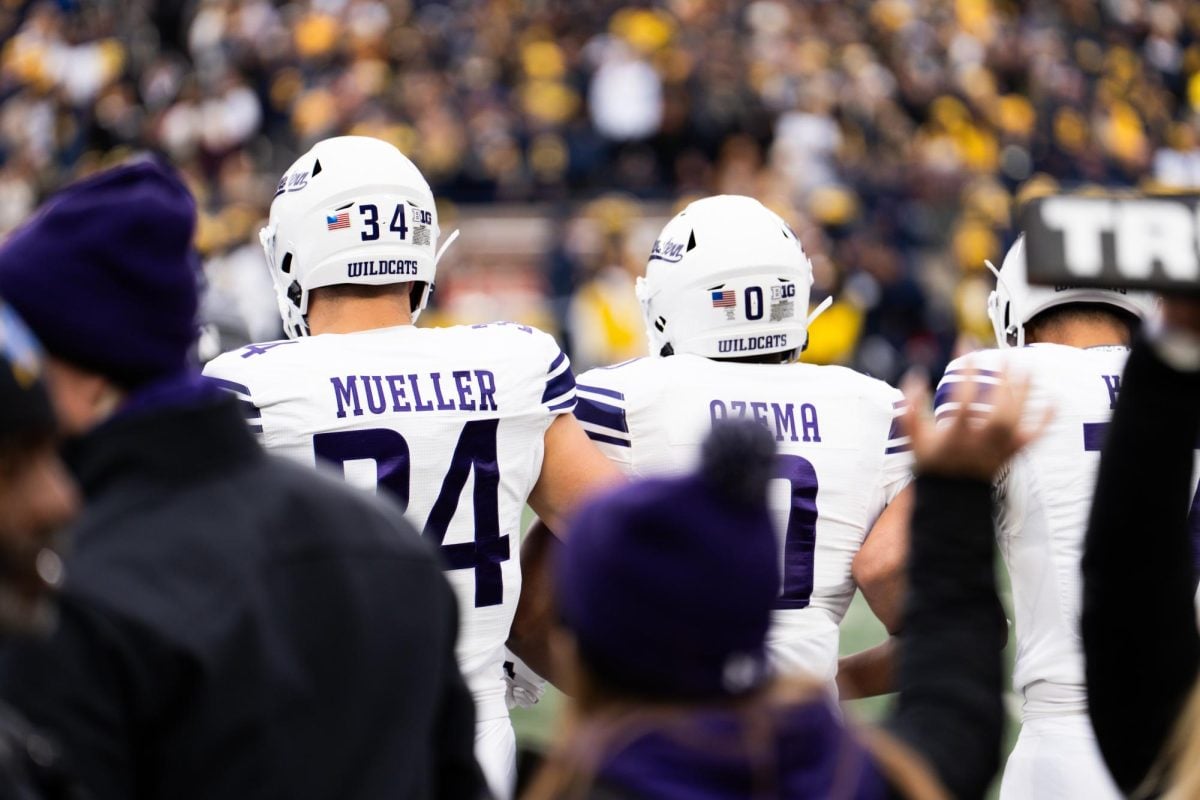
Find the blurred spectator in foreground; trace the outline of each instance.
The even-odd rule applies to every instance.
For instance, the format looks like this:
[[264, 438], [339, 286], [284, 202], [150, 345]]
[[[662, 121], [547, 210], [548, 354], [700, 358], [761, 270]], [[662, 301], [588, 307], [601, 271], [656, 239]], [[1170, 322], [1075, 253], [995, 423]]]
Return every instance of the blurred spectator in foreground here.
[[198, 283], [193, 250], [194, 202], [176, 173], [154, 161], [140, 161], [105, 172], [63, 190], [0, 247], [0, 290], [47, 346], [49, 387], [68, 442], [65, 453], [86, 497], [61, 595], [59, 625], [47, 641], [16, 644], [0, 658], [0, 693], [57, 738], [82, 782], [98, 798], [477, 798], [484, 786], [473, 757], [473, 706], [453, 656], [457, 624], [454, 600], [430, 545], [413, 531], [397, 509], [307, 469], [269, 458], [254, 440], [238, 404], [189, 365], [197, 331]]
[[1196, 623], [1196, 498], [1192, 496], [1200, 422], [1200, 302], [1194, 293], [1189, 297], [1165, 297], [1160, 318], [1147, 324], [1131, 351], [1104, 443], [1084, 551], [1082, 635], [1085, 652], [1089, 713], [1105, 761], [1120, 790], [1134, 797], [1186, 800], [1200, 796], [1200, 639]]
[[581, 510], [559, 554], [555, 579], [563, 629], [557, 644], [573, 701], [565, 735], [530, 792], [529, 798], [682, 796], [803, 798], [982, 797], [997, 768], [1003, 721], [1000, 612], [993, 571], [994, 552], [990, 480], [1008, 459], [1038, 434], [1019, 423], [1026, 387], [999, 388], [996, 410], [977, 427], [962, 418], [937, 431], [922, 392], [907, 417], [918, 471], [909, 604], [905, 615], [899, 704], [883, 732], [849, 731], [814, 680], [768, 674], [765, 638], [779, 586], [778, 542], [766, 506], [766, 484], [774, 473], [774, 438], [754, 423], [718, 425], [706, 443], [699, 471], [681, 478], [648, 480], [617, 490]]
[[[0, 527], [0, 635], [7, 641], [13, 637], [44, 636], [53, 628], [55, 614], [48, 594], [62, 581], [61, 563], [53, 548], [55, 537], [77, 510], [78, 496], [56, 452], [57, 428], [43, 381], [44, 364], [36, 341], [11, 309], [0, 303]], [[45, 800], [86, 797], [65, 775], [62, 756], [52, 741], [31, 727], [14, 709], [0, 703], [0, 797]]]

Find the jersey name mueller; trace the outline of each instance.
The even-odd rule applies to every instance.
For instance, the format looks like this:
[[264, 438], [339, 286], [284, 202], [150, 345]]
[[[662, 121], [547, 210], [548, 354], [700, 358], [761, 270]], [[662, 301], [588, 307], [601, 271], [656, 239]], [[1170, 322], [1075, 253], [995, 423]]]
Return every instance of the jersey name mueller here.
[[461, 369], [444, 373], [440, 372], [375, 375], [336, 375], [329, 378], [336, 418], [393, 413], [441, 411], [493, 412], [499, 410], [496, 399], [496, 377], [492, 371], [484, 369]]

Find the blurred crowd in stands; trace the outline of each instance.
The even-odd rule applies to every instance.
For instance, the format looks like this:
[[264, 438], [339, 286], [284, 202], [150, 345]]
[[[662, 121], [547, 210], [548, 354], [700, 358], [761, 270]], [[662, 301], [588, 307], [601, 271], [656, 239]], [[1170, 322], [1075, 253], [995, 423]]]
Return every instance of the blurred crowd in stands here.
[[252, 339], [276, 336], [273, 302], [254, 238], [280, 171], [312, 141], [339, 132], [379, 135], [412, 155], [444, 202], [443, 218], [487, 214], [475, 204], [526, 204], [549, 225], [548, 245], [526, 259], [545, 324], [566, 334], [581, 367], [638, 353], [643, 341], [631, 283], [646, 259], [628, 231], [648, 208], [661, 217], [698, 193], [754, 194], [790, 220], [815, 263], [814, 303], [831, 292], [838, 302], [814, 327], [809, 360], [853, 364], [889, 380], [914, 363], [936, 373], [955, 348], [991, 338], [983, 304], [992, 283], [982, 261], [1001, 257], [1010, 238], [1014, 200], [1059, 186], [1122, 185], [1179, 189], [1200, 184], [1200, 4], [1184, 0], [668, 0], [660, 2], [540, 0], [162, 0], [0, 0], [0, 232], [20, 221], [44, 194], [69, 178], [143, 148], [165, 151], [188, 175], [204, 209], [197, 239], [221, 298], [213, 312], [239, 315]]

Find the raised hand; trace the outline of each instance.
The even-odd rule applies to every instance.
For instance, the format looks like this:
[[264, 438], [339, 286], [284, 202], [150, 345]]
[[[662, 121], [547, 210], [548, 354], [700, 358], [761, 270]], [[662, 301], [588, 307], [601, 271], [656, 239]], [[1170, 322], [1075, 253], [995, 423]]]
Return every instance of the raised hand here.
[[916, 471], [921, 473], [991, 480], [1013, 455], [1041, 435], [1053, 416], [1052, 410], [1048, 410], [1041, 420], [1031, 427], [1021, 421], [1030, 386], [1028, 378], [1004, 375], [994, 388], [986, 411], [972, 411], [973, 404], [979, 393], [979, 384], [972, 379], [952, 384], [952, 401], [960, 404], [961, 411], [945, 418], [941, 424], [934, 423], [927, 384], [919, 378], [905, 380], [904, 390], [909, 406], [905, 419], [914, 457]]

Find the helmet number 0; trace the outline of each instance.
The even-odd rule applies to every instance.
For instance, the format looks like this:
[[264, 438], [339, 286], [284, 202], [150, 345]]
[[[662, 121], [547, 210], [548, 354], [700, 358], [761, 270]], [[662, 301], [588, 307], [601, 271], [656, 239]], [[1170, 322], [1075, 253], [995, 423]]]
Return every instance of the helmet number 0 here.
[[763, 293], [761, 287], [757, 286], [749, 286], [744, 291], [745, 314], [748, 320], [758, 320], [762, 318], [763, 314]]
[[[358, 211], [363, 217], [364, 230], [360, 234], [362, 241], [377, 241], [380, 237], [379, 213], [377, 206], [373, 204], [358, 205]], [[406, 239], [409, 229], [406, 224], [405, 206], [401, 203], [396, 205], [389, 225], [388, 230], [398, 234], [401, 240]]]

